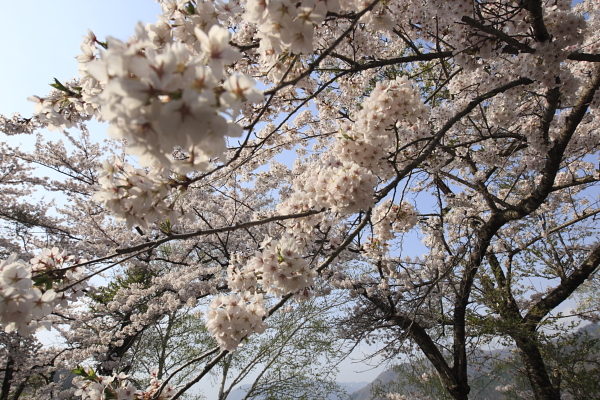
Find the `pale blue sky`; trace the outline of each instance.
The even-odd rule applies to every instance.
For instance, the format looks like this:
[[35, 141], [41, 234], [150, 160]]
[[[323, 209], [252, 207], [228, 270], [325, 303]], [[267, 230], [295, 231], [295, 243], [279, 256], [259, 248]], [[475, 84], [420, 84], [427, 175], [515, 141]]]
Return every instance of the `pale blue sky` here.
[[151, 0], [105, 0], [101, 1], [81, 0], [55, 0], [49, 1], [33, 0], [27, 2], [3, 1], [0, 16], [0, 49], [3, 61], [0, 65], [0, 114], [9, 115], [13, 112], [20, 112], [24, 116], [30, 116], [33, 110], [33, 103], [27, 102], [27, 97], [34, 95], [45, 96], [51, 89], [49, 85], [55, 77], [60, 80], [67, 80], [77, 76], [78, 64], [74, 57], [80, 53], [79, 47], [82, 36], [87, 34], [87, 28], [92, 29], [100, 39], [108, 35], [123, 39], [131, 35], [137, 22], [155, 22], [160, 11], [159, 5]]

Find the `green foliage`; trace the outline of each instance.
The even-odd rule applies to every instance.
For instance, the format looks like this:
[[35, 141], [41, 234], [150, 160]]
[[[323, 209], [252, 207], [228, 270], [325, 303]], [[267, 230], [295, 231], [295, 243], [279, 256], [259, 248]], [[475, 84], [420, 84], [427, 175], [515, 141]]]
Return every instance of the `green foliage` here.
[[[77, 93], [68, 88], [61, 83], [58, 79], [54, 78], [54, 82], [49, 85], [56, 89], [63, 92], [67, 95], [71, 97], [81, 97], [81, 92], [82, 88], [80, 87], [73, 87], [73, 89], [77, 90]], [[68, 103], [70, 103], [65, 99], [64, 101]]]
[[[154, 368], [158, 369], [157, 376], [159, 380], [171, 375], [173, 371], [217, 344], [205, 328], [205, 321], [201, 316], [195, 315], [191, 309], [186, 306], [174, 312], [169, 314], [155, 324], [146, 329], [141, 336], [132, 353], [131, 366], [131, 373], [142, 386], [149, 383], [148, 377]], [[196, 371], [197, 365], [193, 364], [178, 373], [170, 382], [175, 385], [182, 382]]]
[[371, 399], [386, 399], [386, 394], [391, 393], [396, 393], [425, 400], [428, 399], [451, 400], [452, 398], [448, 393], [444, 385], [437, 375], [431, 364], [423, 357], [416, 356], [410, 358], [410, 362], [395, 365], [390, 368], [390, 371], [395, 374], [395, 378], [386, 382], [379, 381], [374, 384], [371, 389]]
[[75, 375], [83, 377], [84, 379], [94, 381], [94, 382], [98, 380], [98, 378], [95, 372], [92, 368], [85, 368], [80, 365], [77, 365], [77, 367], [71, 371]]
[[[600, 376], [600, 325], [589, 325], [581, 329], [568, 333], [562, 332], [552, 335], [540, 334], [538, 344], [553, 383], [559, 389], [564, 399], [590, 400], [600, 398], [600, 380], [594, 378]], [[492, 400], [519, 400], [532, 391], [517, 349], [505, 349], [472, 354], [469, 371], [471, 390], [470, 397]], [[398, 393], [422, 399], [451, 399], [432, 365], [424, 357], [411, 357], [410, 362], [396, 365], [391, 368], [394, 375], [389, 381], [379, 382], [373, 386], [371, 391], [372, 399], [384, 399], [386, 393]]]
[[158, 273], [148, 268], [127, 268], [115, 274], [115, 275], [107, 285], [101, 287], [99, 291], [89, 294], [89, 297], [94, 301], [101, 304], [107, 304], [112, 301], [117, 294], [121, 289], [129, 287], [134, 284], [140, 287], [145, 288], [150, 286], [154, 277], [158, 276]]
[[[343, 399], [346, 394], [335, 382], [337, 370], [334, 366], [343, 359], [346, 354], [340, 342], [333, 340], [332, 307], [339, 305], [340, 299], [313, 299], [295, 305], [293, 310], [275, 314], [269, 318], [269, 327], [264, 334], [251, 336], [241, 348], [236, 351], [230, 359], [226, 378], [222, 373], [221, 380], [226, 383], [222, 400], [253, 371], [258, 374], [246, 392], [246, 399], [295, 399], [318, 400], [334, 394]], [[226, 372], [223, 364], [220, 372]]]
[[570, 395], [573, 399], [584, 400], [591, 400], [600, 398], [600, 350], [600, 328], [596, 324], [594, 329], [590, 332], [583, 329], [568, 335], [560, 335], [554, 340], [544, 343], [541, 348], [547, 367], [552, 373], [554, 384], [560, 388], [562, 392]]

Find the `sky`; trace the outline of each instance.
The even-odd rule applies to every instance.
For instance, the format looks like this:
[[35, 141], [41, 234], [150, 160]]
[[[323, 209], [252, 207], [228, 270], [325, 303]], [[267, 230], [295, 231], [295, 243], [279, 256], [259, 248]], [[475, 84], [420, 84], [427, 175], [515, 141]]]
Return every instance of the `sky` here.
[[75, 58], [81, 52], [79, 47], [83, 36], [91, 29], [100, 39], [109, 35], [124, 40], [131, 35], [137, 22], [155, 22], [160, 11], [159, 5], [151, 0], [128, 0], [124, 1], [110, 0], [97, 1], [85, 0], [58, 0], [48, 1], [34, 0], [29, 2], [3, 1], [0, 17], [0, 46], [3, 56], [3, 61], [0, 65], [0, 89], [3, 94], [0, 98], [0, 114], [9, 115], [13, 112], [19, 112], [28, 117], [33, 111], [33, 103], [27, 102], [27, 97], [34, 95], [45, 96], [51, 89], [49, 85], [55, 77], [60, 80], [67, 80], [77, 76], [78, 64]]

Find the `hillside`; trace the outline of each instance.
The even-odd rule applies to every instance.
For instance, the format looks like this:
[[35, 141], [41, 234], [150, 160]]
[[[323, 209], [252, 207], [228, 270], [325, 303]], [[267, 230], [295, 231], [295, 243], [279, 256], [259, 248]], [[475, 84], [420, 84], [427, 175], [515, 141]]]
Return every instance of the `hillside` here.
[[[373, 391], [375, 387], [389, 385], [396, 381], [400, 380], [401, 376], [398, 371], [406, 370], [410, 370], [415, 366], [411, 363], [402, 363], [391, 369], [386, 370], [379, 375], [371, 382], [338, 382], [338, 385], [349, 394], [347, 398], [341, 398], [334, 395], [330, 395], [326, 397], [320, 397], [322, 394], [317, 394], [310, 399], [339, 400], [382, 400], [381, 397], [373, 397]], [[502, 392], [497, 391], [496, 388], [502, 381], [504, 385], [515, 380], [509, 371], [500, 372], [496, 371], [493, 374], [480, 371], [476, 373], [473, 369], [470, 373], [478, 376], [477, 380], [472, 389], [471, 398], [475, 400], [501, 400], [505, 397]], [[482, 358], [486, 358], [498, 360], [506, 359], [511, 353], [510, 349], [505, 348], [496, 350], [482, 352]], [[596, 338], [600, 339], [600, 324], [589, 324], [579, 329], [578, 332], [587, 332], [590, 338]], [[244, 396], [250, 385], [242, 385], [230, 394], [227, 400], [243, 400]], [[403, 388], [406, 394], [417, 387], [407, 383]], [[277, 399], [280, 400], [294, 400], [292, 399]]]

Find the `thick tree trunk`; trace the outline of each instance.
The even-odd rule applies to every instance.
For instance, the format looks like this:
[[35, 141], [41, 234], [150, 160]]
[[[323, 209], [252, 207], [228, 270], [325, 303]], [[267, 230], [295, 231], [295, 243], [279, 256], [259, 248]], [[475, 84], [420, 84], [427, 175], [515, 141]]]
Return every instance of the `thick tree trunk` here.
[[[468, 380], [468, 375], [460, 373], [458, 366], [449, 367], [444, 357], [425, 330], [415, 321], [408, 317], [397, 315], [390, 319], [392, 319], [398, 326], [402, 327], [415, 342], [437, 371], [449, 394], [456, 400], [468, 400], [468, 395], [470, 391], [470, 386]], [[371, 299], [377, 306], [385, 308], [384, 304], [374, 299]], [[464, 351], [465, 347], [459, 347]], [[466, 353], [464, 356], [466, 361]]]
[[470, 387], [469, 385], [465, 383], [466, 384], [459, 385], [452, 387], [446, 387], [448, 391], [454, 399], [459, 400], [468, 400], [468, 395], [470, 391]]
[[14, 364], [14, 360], [10, 354], [10, 348], [8, 354], [8, 359], [6, 364], [4, 378], [2, 384], [0, 395], [0, 400], [6, 400], [8, 399], [11, 386], [11, 381], [13, 376], [14, 370], [13, 368]]
[[525, 336], [513, 337], [520, 351], [521, 359], [523, 363], [536, 400], [561, 400], [560, 390], [554, 386], [547, 372], [547, 369], [533, 334], [529, 337]]

